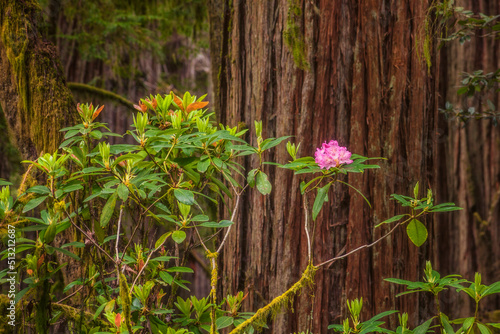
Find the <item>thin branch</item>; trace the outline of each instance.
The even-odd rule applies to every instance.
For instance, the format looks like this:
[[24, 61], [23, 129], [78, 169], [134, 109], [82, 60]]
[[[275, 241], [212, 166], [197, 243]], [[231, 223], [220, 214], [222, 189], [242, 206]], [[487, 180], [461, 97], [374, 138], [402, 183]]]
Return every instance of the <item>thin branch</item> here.
[[[165, 238], [165, 239], [160, 245], [150, 252], [146, 261], [142, 267], [139, 271], [130, 288], [130, 293], [132, 293], [134, 287], [138, 279], [144, 270], [147, 266], [150, 260], [152, 255], [159, 249], [163, 246], [163, 245], [168, 239], [169, 238]], [[150, 250], [153, 241], [151, 241]]]
[[[234, 221], [239, 204], [241, 195], [241, 191], [240, 193], [236, 193], [237, 195], [236, 201], [231, 218], [231, 222], [235, 223], [234, 222]], [[232, 225], [230, 225], [227, 230], [225, 235], [220, 245], [217, 250], [217, 253], [219, 253], [222, 249], [230, 232]], [[244, 190], [243, 188], [242, 192]]]
[[69, 295], [63, 298], [54, 304], [59, 304], [75, 295], [77, 293], [85, 287], [85, 285], [83, 285], [75, 291]]
[[311, 246], [311, 242], [309, 233], [308, 228], [308, 211], [307, 196], [303, 196], [303, 200], [305, 212], [305, 225], [304, 227], [307, 239], [308, 253], [308, 263], [312, 263]]
[[363, 245], [343, 255], [332, 258], [328, 260], [317, 265], [316, 266], [317, 268], [335, 261], [346, 257], [362, 249], [369, 248], [375, 245], [387, 237], [394, 232], [394, 230], [402, 224], [408, 221], [409, 220], [406, 221], [397, 223], [389, 232], [372, 243], [370, 244]]
[[76, 228], [83, 234], [87, 237], [88, 240], [92, 242], [95, 246], [109, 258], [110, 258], [113, 263], [115, 263], [115, 259], [108, 253], [91, 237], [84, 231], [78, 226], [74, 223], [72, 219], [68, 213], [66, 209], [65, 210], [65, 211], [72, 225]]
[[123, 211], [123, 205], [120, 206], [120, 211], [119, 216], [117, 230], [117, 234], [115, 246], [116, 258], [117, 265], [119, 265], [120, 261], [119, 252], [119, 240], [121, 223]]

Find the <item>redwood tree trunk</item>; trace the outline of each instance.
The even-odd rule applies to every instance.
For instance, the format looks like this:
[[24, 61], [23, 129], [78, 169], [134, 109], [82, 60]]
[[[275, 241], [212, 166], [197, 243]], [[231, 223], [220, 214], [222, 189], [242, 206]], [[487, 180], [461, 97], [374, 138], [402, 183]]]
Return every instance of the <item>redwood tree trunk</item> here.
[[[344, 186], [336, 185], [327, 205], [320, 214], [314, 235], [314, 262], [319, 263], [339, 253], [373, 241], [389, 229], [372, 230], [374, 225], [400, 212], [388, 198], [393, 193], [409, 194], [417, 181], [424, 187], [434, 185], [433, 170], [436, 157], [437, 101], [438, 68], [434, 65], [428, 69], [421, 54], [428, 3], [420, 0], [390, 1], [356, 1], [340, 0], [291, 1], [281, 0], [263, 1], [211, 0], [211, 34], [216, 108], [222, 122], [235, 125], [239, 121], [246, 122], [253, 132], [253, 121], [262, 119], [266, 137], [294, 135], [294, 142], [301, 142], [300, 155], [312, 155], [322, 142], [334, 139], [351, 151], [366, 156], [388, 158], [379, 162], [383, 169], [349, 177], [348, 181], [362, 191], [373, 204], [371, 210], [359, 195]], [[273, 193], [266, 197], [252, 190], [247, 195], [221, 259], [223, 293], [250, 292], [244, 304], [244, 311], [254, 311], [288, 289], [299, 278], [307, 263], [307, 249], [302, 202], [299, 190], [300, 177], [293, 177], [292, 172], [268, 168], [273, 184]], [[412, 324], [430, 311], [420, 308], [417, 296], [396, 298], [397, 289], [382, 280], [389, 277], [417, 280], [421, 277], [423, 260], [429, 258], [429, 243], [418, 249], [409, 243], [405, 231], [401, 229], [372, 249], [362, 251], [317, 272], [314, 292], [305, 291], [294, 301], [293, 312], [277, 316], [268, 333], [289, 333], [311, 329], [315, 333], [325, 333], [329, 324], [338, 323], [345, 317], [345, 300], [363, 296], [366, 315], [395, 308], [408, 312]], [[290, 159], [282, 145], [266, 158], [282, 163]], [[430, 44], [430, 54], [434, 64], [434, 46]], [[245, 165], [256, 165], [256, 161], [248, 160]]]
[[[453, 201], [463, 207], [463, 211], [439, 217], [435, 233], [442, 236], [436, 246], [436, 260], [445, 274], [458, 273], [472, 281], [474, 277], [474, 271], [482, 274], [483, 284], [490, 284], [500, 279], [500, 128], [491, 120], [470, 120], [465, 124], [456, 119], [445, 120], [441, 118], [439, 125], [439, 151], [445, 159], [440, 159], [438, 176], [442, 200]], [[474, 99], [456, 95], [464, 71], [469, 73], [483, 69], [485, 74], [500, 69], [500, 41], [492, 37], [481, 37], [485, 32], [478, 31], [471, 41], [462, 45], [457, 41], [447, 43], [442, 52], [441, 81], [447, 81], [440, 89], [440, 107], [444, 107], [446, 100], [458, 108], [475, 107], [478, 113], [484, 110], [487, 99], [492, 100], [498, 111], [500, 104], [500, 94], [493, 90], [486, 94], [478, 94]], [[500, 14], [500, 1], [477, 0], [460, 0], [455, 5], [477, 12], [492, 15]], [[452, 294], [441, 300], [445, 309], [454, 309], [461, 312], [456, 316], [467, 316], [475, 305], [469, 298], [461, 298], [456, 294]], [[490, 296], [482, 302], [482, 312], [493, 321], [499, 321], [498, 315], [494, 317], [491, 311], [500, 309], [500, 297]]]
[[57, 149], [63, 136], [59, 129], [74, 124], [76, 119], [76, 110], [71, 93], [67, 87], [60, 63], [54, 45], [44, 38], [41, 33], [41, 14], [37, 0], [0, 0], [0, 24], [1, 28], [0, 51], [0, 100], [1, 106], [7, 120], [10, 135], [24, 159], [36, 159], [42, 152], [51, 153]]

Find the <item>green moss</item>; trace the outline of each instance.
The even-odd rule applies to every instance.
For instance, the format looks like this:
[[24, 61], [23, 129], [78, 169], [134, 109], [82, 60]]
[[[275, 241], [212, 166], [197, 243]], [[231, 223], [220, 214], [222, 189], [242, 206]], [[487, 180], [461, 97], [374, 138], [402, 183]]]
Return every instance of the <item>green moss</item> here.
[[211, 276], [211, 290], [210, 294], [212, 306], [210, 317], [211, 317], [211, 325], [210, 334], [217, 334], [216, 317], [216, 304], [217, 306], [216, 290], [218, 274], [217, 260], [218, 254], [217, 252], [207, 252], [207, 255], [206, 255], [210, 262], [212, 267]]
[[291, 288], [281, 295], [275, 298], [267, 305], [259, 309], [252, 317], [241, 324], [231, 331], [230, 334], [235, 334], [244, 333], [249, 326], [259, 329], [261, 327], [267, 322], [269, 317], [273, 318], [284, 308], [293, 303], [293, 299], [297, 293], [298, 293], [306, 286], [312, 286], [314, 282], [314, 275], [318, 268], [310, 264], [303, 273], [299, 281], [294, 284]]
[[300, 24], [299, 23], [302, 17], [302, 10], [300, 6], [300, 0], [289, 0], [289, 6], [285, 30], [283, 32], [283, 38], [285, 43], [292, 53], [295, 65], [300, 69], [305, 70], [310, 70], [310, 65], [307, 60], [307, 54], [306, 50], [305, 41]]
[[122, 272], [119, 277], [120, 294], [120, 298], [122, 303], [122, 313], [125, 319], [125, 322], [129, 333], [133, 333], [131, 325], [131, 297], [129, 291], [129, 289], [125, 275]]
[[71, 90], [89, 93], [94, 95], [103, 97], [104, 98], [113, 100], [129, 108], [130, 109], [134, 110], [133, 103], [120, 95], [110, 91], [93, 86], [85, 84], [73, 82], [69, 82], [68, 86]]
[[39, 22], [42, 22], [40, 10], [37, 0], [27, 0], [23, 1], [7, 0], [0, 3], [1, 21], [1, 38], [16, 84], [18, 99], [17, 110], [3, 110], [8, 117], [15, 120], [16, 132], [19, 136], [16, 144], [24, 158], [34, 159], [42, 152], [52, 152], [56, 150], [62, 138], [62, 133], [55, 130], [76, 123], [76, 111], [71, 92], [67, 88], [55, 47], [43, 38], [40, 32]]

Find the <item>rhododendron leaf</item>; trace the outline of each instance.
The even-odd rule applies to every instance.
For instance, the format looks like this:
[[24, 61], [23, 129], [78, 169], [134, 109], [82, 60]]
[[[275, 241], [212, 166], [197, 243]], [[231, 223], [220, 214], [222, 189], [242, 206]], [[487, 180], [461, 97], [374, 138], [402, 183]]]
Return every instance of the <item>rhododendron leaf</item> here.
[[186, 237], [186, 233], [184, 231], [180, 231], [180, 230], [172, 233], [172, 238], [175, 242], [179, 244], [183, 242], [184, 241]]
[[221, 220], [219, 223], [215, 222], [206, 222], [199, 225], [199, 226], [217, 228], [222, 228], [230, 226], [234, 223], [233, 222], [228, 220]]
[[419, 247], [426, 241], [427, 237], [428, 234], [427, 229], [421, 222], [416, 219], [414, 219], [408, 224], [407, 228], [407, 232], [408, 236], [413, 243], [418, 247]]
[[121, 314], [120, 313], [116, 314], [114, 321], [115, 319], [115, 326], [119, 328], [120, 328], [122, 319], [121, 316]]
[[285, 137], [275, 138], [269, 138], [263, 141], [262, 145], [261, 146], [261, 150], [265, 150], [273, 147], [278, 145], [279, 144], [283, 141], [293, 136], [283, 136]]
[[174, 189], [174, 194], [178, 201], [184, 204], [188, 205], [192, 205], [196, 203], [194, 199], [194, 195], [193, 192], [185, 189]]
[[391, 223], [397, 221], [398, 221], [402, 218], [408, 215], [409, 214], [401, 214], [403, 215], [398, 215], [388, 219], [376, 225], [375, 228], [376, 228], [382, 225], [383, 224]]
[[206, 171], [210, 165], [210, 158], [209, 160], [207, 156], [206, 159], [203, 160], [203, 159], [200, 160], [197, 165], [197, 170], [201, 173], [207, 172]]
[[313, 220], [315, 221], [322, 207], [325, 202], [325, 199], [327, 199], [328, 190], [332, 183], [328, 183], [328, 184], [318, 190], [316, 198], [314, 203], [312, 212]]
[[159, 248], [172, 233], [173, 232], [166, 232], [168, 233], [164, 233], [156, 242], [155, 245], [155, 249]]
[[171, 284], [172, 284], [173, 280], [173, 277], [169, 274], [163, 271], [160, 271], [159, 275], [162, 280], [164, 280], [166, 283]]
[[36, 198], [29, 201], [24, 207], [22, 212], [24, 213], [29, 211], [35, 208], [41, 204], [48, 196], [41, 196], [43, 197]]
[[194, 102], [196, 103], [192, 103], [187, 107], [185, 112], [189, 114], [191, 112], [195, 110], [201, 109], [205, 107], [210, 103], [208, 102]]
[[249, 186], [253, 188], [255, 185], [255, 175], [258, 170], [256, 169], [254, 169], [249, 172], [247, 177], [247, 181], [249, 185]]
[[185, 267], [172, 267], [165, 269], [169, 272], [177, 272], [190, 273], [194, 273], [194, 272], [191, 268]]
[[428, 320], [414, 329], [413, 332], [415, 334], [423, 334], [427, 333], [428, 330], [432, 322], [433, 318], [432, 318]]
[[118, 185], [117, 190], [118, 195], [122, 201], [126, 201], [128, 197], [129, 193], [129, 190], [125, 184], [122, 183]]
[[270, 193], [272, 189], [272, 186], [268, 179], [267, 175], [263, 172], [259, 171], [256, 176], [256, 184], [257, 188], [261, 194], [266, 195]]
[[218, 330], [225, 328], [233, 324], [235, 318], [227, 316], [223, 316], [216, 319], [216, 326]]
[[100, 224], [103, 228], [104, 227], [108, 224], [113, 214], [116, 205], [117, 197], [117, 193], [115, 192], [110, 196], [103, 209], [101, 215], [100, 220]]

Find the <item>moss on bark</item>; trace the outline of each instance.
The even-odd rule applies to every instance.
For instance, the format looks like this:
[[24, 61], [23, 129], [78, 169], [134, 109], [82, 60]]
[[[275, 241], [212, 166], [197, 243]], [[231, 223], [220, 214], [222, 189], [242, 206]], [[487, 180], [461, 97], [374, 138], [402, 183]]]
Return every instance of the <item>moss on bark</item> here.
[[7, 123], [17, 138], [14, 143], [19, 149], [23, 158], [33, 159], [39, 156], [41, 152], [51, 152], [57, 149], [62, 137], [59, 129], [74, 123], [76, 119], [76, 110], [72, 95], [66, 84], [55, 47], [40, 34], [40, 24], [41, 20], [40, 9], [36, 0], [19, 1], [15, 0], [2, 0], [0, 4], [0, 24], [1, 28], [0, 37], [0, 57], [6, 73], [1, 76], [0, 97]]

